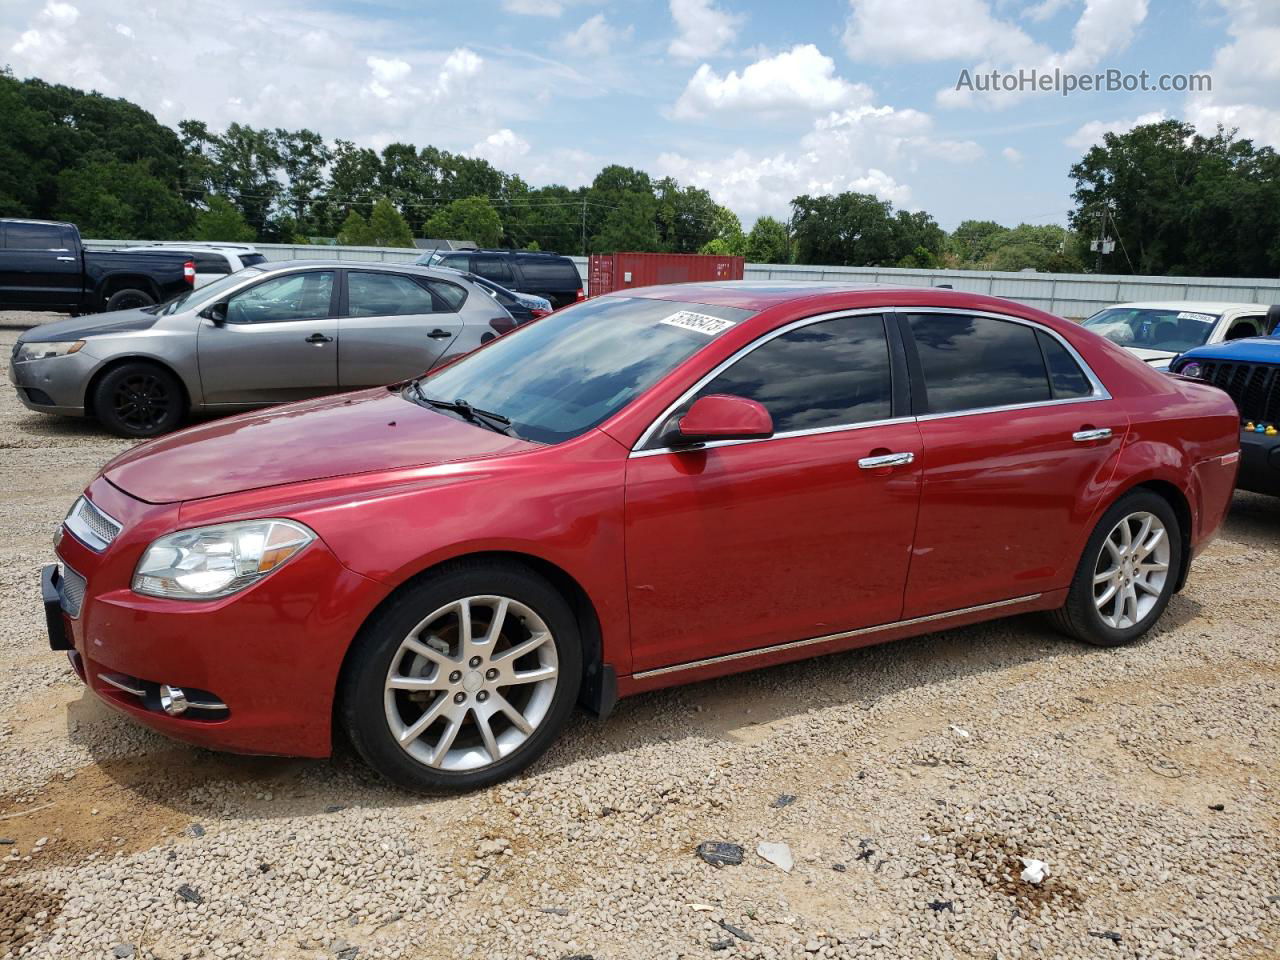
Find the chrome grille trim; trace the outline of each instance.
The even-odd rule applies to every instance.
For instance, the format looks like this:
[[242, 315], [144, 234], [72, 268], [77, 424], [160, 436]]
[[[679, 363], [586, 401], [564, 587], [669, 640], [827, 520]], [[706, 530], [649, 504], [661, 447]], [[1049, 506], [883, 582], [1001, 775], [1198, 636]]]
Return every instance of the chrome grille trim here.
[[145, 690], [138, 687], [131, 686], [127, 681], [132, 678], [120, 679], [109, 674], [99, 673], [97, 679], [123, 692], [128, 693], [140, 698], [144, 698], [146, 694]]
[[96, 552], [101, 552], [111, 544], [122, 529], [122, 525], [83, 496], [76, 501], [64, 522], [67, 529], [77, 540]]
[[72, 568], [63, 564], [61, 577], [58, 587], [59, 599], [62, 610], [73, 619], [79, 619], [87, 584], [86, 579]]

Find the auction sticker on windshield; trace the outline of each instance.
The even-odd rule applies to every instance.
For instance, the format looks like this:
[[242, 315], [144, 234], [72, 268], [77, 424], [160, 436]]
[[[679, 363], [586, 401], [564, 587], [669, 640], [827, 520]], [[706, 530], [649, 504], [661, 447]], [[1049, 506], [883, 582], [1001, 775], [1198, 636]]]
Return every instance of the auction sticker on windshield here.
[[1197, 321], [1203, 323], [1213, 323], [1217, 321], [1217, 316], [1209, 314], [1185, 311], [1177, 313], [1177, 319], [1183, 319]]
[[710, 336], [715, 336], [734, 325], [735, 321], [730, 320], [690, 311], [679, 311], [661, 319], [660, 323], [677, 327]]

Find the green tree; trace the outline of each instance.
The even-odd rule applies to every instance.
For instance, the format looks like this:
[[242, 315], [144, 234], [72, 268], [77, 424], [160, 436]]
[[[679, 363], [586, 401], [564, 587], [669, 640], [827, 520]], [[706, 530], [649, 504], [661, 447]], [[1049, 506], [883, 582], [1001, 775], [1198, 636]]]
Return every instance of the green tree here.
[[894, 264], [912, 248], [899, 252], [891, 204], [868, 194], [848, 192], [833, 196], [800, 196], [792, 201], [793, 215], [792, 219], [798, 263], [854, 266]]
[[191, 235], [194, 240], [217, 242], [250, 242], [256, 239], [256, 233], [246, 222], [238, 209], [223, 196], [213, 195], [206, 198], [206, 209], [196, 212], [195, 225]]
[[1009, 232], [1007, 228], [996, 222], [988, 220], [974, 220], [970, 219], [960, 223], [950, 236], [948, 245], [950, 250], [962, 265], [973, 265], [989, 257], [1001, 243]]
[[689, 253], [697, 251], [716, 237], [714, 217], [717, 206], [707, 191], [696, 187], [682, 187], [673, 178], [667, 177], [653, 184], [652, 189], [656, 199], [656, 223], [663, 250], [677, 253]]
[[725, 207], [715, 204], [711, 218], [713, 237], [700, 248], [699, 252], [713, 254], [739, 256], [744, 255], [746, 247], [746, 238], [737, 215]]
[[428, 220], [425, 229], [427, 235], [435, 239], [472, 240], [481, 248], [497, 246], [502, 236], [502, 224], [497, 212], [485, 197], [473, 196], [452, 201]]
[[940, 265], [939, 261], [934, 252], [923, 246], [917, 246], [912, 252], [899, 260], [897, 266], [901, 268], [916, 269], [937, 269]]
[[749, 262], [756, 263], [785, 264], [789, 262], [789, 238], [786, 225], [773, 217], [763, 216], [758, 218], [747, 237], [745, 256]]
[[97, 158], [63, 170], [56, 178], [56, 200], [53, 217], [76, 223], [84, 237], [107, 239], [168, 239], [185, 235], [191, 219], [191, 211], [169, 184], [153, 175], [148, 163], [140, 161], [126, 163], [100, 153]]
[[413, 236], [408, 224], [388, 198], [383, 197], [375, 202], [368, 223], [371, 245], [390, 247], [414, 247]]
[[283, 237], [316, 232], [321, 218], [317, 205], [325, 185], [325, 171], [332, 158], [332, 151], [321, 135], [307, 129], [293, 131], [277, 128], [274, 132], [274, 138], [281, 161], [281, 167], [286, 184], [282, 202], [291, 211], [290, 222], [286, 222], [284, 217], [279, 218], [277, 230]]
[[655, 223], [656, 203], [651, 193], [632, 192], [623, 194], [603, 222], [600, 233], [592, 239], [592, 251], [601, 253], [630, 252], [657, 252], [662, 246]]
[[372, 234], [368, 223], [357, 210], [351, 209], [341, 227], [336, 234], [337, 243], [346, 246], [373, 246]]

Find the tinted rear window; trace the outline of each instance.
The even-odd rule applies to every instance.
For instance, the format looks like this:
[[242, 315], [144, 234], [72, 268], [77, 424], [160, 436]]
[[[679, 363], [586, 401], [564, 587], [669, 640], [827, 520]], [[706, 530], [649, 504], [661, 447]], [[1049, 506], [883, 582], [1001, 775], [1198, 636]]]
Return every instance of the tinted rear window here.
[[565, 259], [522, 257], [516, 261], [526, 282], [536, 283], [546, 286], [554, 286], [558, 289], [575, 290], [582, 286], [581, 279], [576, 268], [572, 262]]
[[252, 266], [266, 262], [266, 257], [258, 253], [246, 254], [240, 256], [240, 261], [243, 266]]

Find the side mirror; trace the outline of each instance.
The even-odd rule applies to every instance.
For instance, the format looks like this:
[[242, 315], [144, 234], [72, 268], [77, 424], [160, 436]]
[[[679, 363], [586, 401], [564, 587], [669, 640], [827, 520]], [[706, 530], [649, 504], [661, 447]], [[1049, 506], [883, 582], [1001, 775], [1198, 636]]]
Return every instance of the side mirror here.
[[772, 436], [774, 428], [771, 416], [760, 402], [744, 397], [724, 394], [709, 394], [698, 399], [684, 415], [675, 420], [663, 439], [671, 447], [721, 440], [758, 439]]
[[225, 324], [227, 315], [227, 302], [220, 302], [212, 305], [202, 312], [202, 316], [211, 320], [216, 327]]

